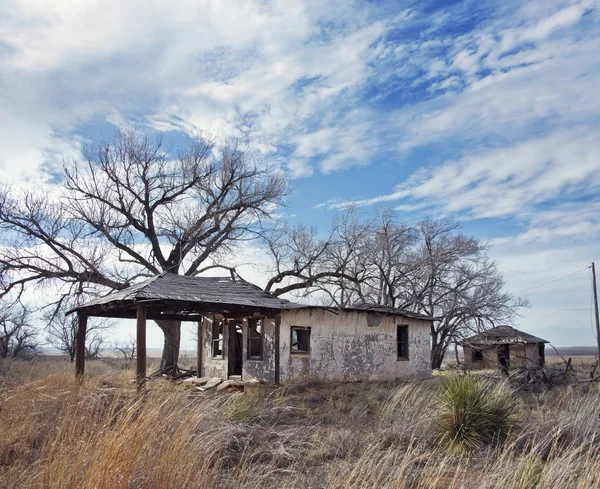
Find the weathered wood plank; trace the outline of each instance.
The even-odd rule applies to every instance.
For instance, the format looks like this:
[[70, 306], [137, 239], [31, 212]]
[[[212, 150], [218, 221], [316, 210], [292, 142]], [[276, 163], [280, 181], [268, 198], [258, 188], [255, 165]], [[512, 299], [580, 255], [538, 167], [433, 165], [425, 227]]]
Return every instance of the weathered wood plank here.
[[146, 379], [146, 309], [144, 305], [137, 305], [137, 348], [136, 371], [136, 381], [138, 390], [141, 389]]
[[87, 330], [87, 323], [88, 317], [84, 315], [78, 315], [78, 324], [76, 336], [76, 377], [81, 381], [83, 380], [85, 368], [85, 342]]

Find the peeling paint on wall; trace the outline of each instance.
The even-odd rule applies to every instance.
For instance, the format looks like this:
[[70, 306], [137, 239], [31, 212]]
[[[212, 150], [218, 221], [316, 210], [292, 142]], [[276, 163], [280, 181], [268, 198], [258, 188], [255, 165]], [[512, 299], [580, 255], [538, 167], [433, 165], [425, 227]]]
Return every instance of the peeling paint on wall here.
[[[427, 378], [431, 376], [430, 351], [430, 322], [426, 320], [411, 319], [401, 316], [378, 314], [377, 321], [373, 321], [373, 314], [361, 311], [335, 311], [311, 308], [285, 311], [281, 312], [279, 349], [280, 359], [280, 379], [281, 383], [308, 380], [336, 380], [351, 381], [388, 380], [412, 378]], [[248, 322], [246, 317], [243, 321], [243, 359], [242, 380], [276, 382], [276, 318], [263, 318], [263, 360], [248, 360]], [[212, 358], [212, 317], [206, 317], [204, 327], [204, 375], [227, 378], [228, 372], [228, 347], [229, 327], [224, 327], [224, 358]], [[291, 353], [291, 326], [310, 327], [310, 353]], [[397, 359], [397, 325], [408, 325], [409, 359]]]
[[[431, 376], [430, 355], [430, 321], [404, 318], [400, 316], [382, 315], [379, 326], [369, 326], [368, 312], [345, 311], [333, 312], [323, 309], [301, 309], [282, 312], [280, 353], [281, 357], [281, 382], [312, 379], [317, 380], [392, 380], [396, 378], [426, 378]], [[290, 330], [292, 326], [303, 326], [311, 328], [310, 344], [310, 353], [301, 355], [290, 353]], [[409, 325], [409, 360], [397, 360], [397, 344], [396, 329], [397, 325]]]
[[263, 360], [252, 360], [248, 359], [248, 330], [247, 321], [244, 321], [243, 364], [242, 378], [246, 381], [256, 381], [275, 382], [275, 319], [271, 318], [263, 318]]
[[213, 358], [212, 353], [212, 343], [213, 337], [212, 332], [213, 318], [204, 318], [204, 325], [205, 337], [203, 342], [204, 348], [203, 356], [204, 366], [204, 375], [210, 377], [227, 378], [227, 357], [228, 335], [227, 328], [224, 326], [223, 353], [223, 358]]

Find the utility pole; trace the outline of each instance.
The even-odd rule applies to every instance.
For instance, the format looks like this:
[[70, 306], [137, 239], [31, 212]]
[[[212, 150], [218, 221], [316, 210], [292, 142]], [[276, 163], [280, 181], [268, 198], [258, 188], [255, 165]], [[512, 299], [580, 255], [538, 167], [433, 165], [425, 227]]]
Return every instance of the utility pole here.
[[593, 292], [595, 312], [596, 334], [597, 338], [598, 348], [598, 358], [600, 362], [600, 321], [599, 314], [598, 299], [596, 279], [595, 265], [593, 261], [591, 267], [592, 271], [592, 276]]

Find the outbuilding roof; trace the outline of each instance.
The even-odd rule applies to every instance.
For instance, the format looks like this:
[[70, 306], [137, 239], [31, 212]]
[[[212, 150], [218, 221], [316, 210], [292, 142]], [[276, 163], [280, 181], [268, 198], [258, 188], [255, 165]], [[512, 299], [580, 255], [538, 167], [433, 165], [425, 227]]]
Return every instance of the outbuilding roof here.
[[507, 325], [502, 325], [490, 329], [470, 337], [463, 341], [463, 344], [470, 345], [510, 344], [511, 343], [548, 343], [548, 341], [516, 329]]
[[[136, 305], [142, 303], [148, 308], [148, 318], [161, 318], [165, 314], [208, 314], [212, 313], [299, 309], [306, 308], [323, 308], [333, 310], [336, 308], [295, 303], [278, 297], [251, 283], [238, 278], [220, 277], [189, 276], [163, 273], [105, 296], [80, 305], [70, 310], [68, 314], [75, 312], [85, 315], [119, 317], [135, 317]], [[432, 318], [413, 312], [385, 306], [362, 303], [343, 308], [345, 310], [400, 315], [411, 318], [431, 320]]]

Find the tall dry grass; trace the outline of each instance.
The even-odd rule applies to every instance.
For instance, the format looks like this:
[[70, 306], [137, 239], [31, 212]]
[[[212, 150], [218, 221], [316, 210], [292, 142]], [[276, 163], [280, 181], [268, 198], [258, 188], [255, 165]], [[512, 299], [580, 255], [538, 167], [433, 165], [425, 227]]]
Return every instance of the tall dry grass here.
[[520, 393], [521, 425], [499, 446], [491, 445], [469, 455], [446, 450], [436, 442], [435, 422], [438, 412], [435, 400], [439, 389], [437, 380], [397, 386], [378, 384], [300, 385], [280, 389], [267, 399], [249, 399], [238, 393], [196, 393], [165, 381], [151, 382], [147, 393], [138, 395], [129, 380], [134, 372], [113, 369], [92, 361], [84, 385], [75, 383], [70, 366], [20, 363], [0, 364], [0, 487], [23, 488], [218, 488], [299, 487], [330, 488], [508, 488], [600, 488], [599, 389], [598, 385], [576, 385], [537, 394]]

